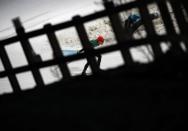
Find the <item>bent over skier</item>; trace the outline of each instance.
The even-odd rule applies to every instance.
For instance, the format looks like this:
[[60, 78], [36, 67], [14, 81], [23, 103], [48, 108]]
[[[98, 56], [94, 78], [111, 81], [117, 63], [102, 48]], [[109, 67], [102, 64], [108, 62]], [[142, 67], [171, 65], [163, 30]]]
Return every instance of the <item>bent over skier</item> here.
[[[93, 48], [98, 46], [103, 45], [104, 41], [104, 39], [102, 35], [100, 35], [96, 38], [98, 39], [90, 40], [89, 43]], [[100, 68], [100, 66], [101, 60], [102, 58], [100, 54], [99, 54], [95, 56], [97, 57], [97, 63]], [[89, 63], [87, 62], [84, 67], [83, 72], [82, 70], [82, 75], [85, 75], [86, 73], [86, 71], [89, 65]], [[78, 53], [82, 53], [84, 50], [85, 49], [81, 49]]]

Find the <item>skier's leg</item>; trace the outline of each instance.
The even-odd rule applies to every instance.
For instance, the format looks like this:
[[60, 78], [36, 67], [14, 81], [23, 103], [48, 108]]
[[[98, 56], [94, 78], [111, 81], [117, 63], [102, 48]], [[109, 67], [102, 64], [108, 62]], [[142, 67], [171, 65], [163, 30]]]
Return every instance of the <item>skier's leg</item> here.
[[86, 71], [89, 65], [89, 63], [87, 62], [84, 67], [83, 72], [82, 70], [82, 75], [85, 75], [86, 73]]
[[100, 67], [100, 65], [102, 57], [99, 53], [97, 56], [98, 57], [97, 62], [99, 69]]
[[[89, 63], [87, 62], [84, 67], [83, 72], [82, 70], [82, 75], [85, 75], [87, 69], [89, 65]], [[102, 58], [100, 54], [96, 56], [98, 57], [97, 62], [98, 66], [100, 67], [101, 60]]]

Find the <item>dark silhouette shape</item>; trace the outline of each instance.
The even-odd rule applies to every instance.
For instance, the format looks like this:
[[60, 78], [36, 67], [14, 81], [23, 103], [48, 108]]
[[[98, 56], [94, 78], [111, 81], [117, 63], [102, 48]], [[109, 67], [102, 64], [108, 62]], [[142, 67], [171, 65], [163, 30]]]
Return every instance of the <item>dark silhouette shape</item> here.
[[[94, 48], [95, 47], [102, 45], [104, 43], [104, 39], [103, 36], [99, 35], [97, 39], [93, 40], [91, 40], [89, 44]], [[97, 56], [96, 54], [97, 60], [97, 64], [100, 68], [100, 65], [102, 57], [99, 53]], [[86, 75], [86, 71], [89, 65], [89, 63], [87, 62], [84, 67], [83, 72], [82, 70], [82, 75]], [[84, 49], [82, 49], [77, 53], [81, 53], [84, 52]]]

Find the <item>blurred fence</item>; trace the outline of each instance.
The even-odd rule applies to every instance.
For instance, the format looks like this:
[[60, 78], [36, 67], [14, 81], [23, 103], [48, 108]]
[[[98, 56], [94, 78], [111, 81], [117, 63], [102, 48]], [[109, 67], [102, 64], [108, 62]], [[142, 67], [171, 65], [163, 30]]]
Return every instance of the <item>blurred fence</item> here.
[[[187, 6], [185, 0], [140, 0], [122, 5], [116, 6], [111, 2], [104, 0], [105, 10], [84, 17], [76, 16], [70, 21], [54, 25], [48, 24], [44, 25], [43, 29], [40, 29], [26, 33], [24, 28], [22, 24], [18, 18], [14, 19], [13, 23], [17, 33], [17, 36], [16, 36], [0, 41], [0, 57], [5, 69], [5, 70], [0, 72], [0, 79], [7, 76], [15, 93], [21, 92], [20, 86], [16, 77], [16, 74], [22, 72], [31, 71], [33, 76], [36, 83], [36, 88], [40, 88], [44, 86], [44, 82], [42, 77], [39, 71], [40, 68], [58, 64], [60, 68], [61, 72], [63, 76], [62, 80], [70, 80], [71, 78], [70, 72], [68, 68], [67, 63], [68, 62], [81, 59], [86, 58], [90, 65], [93, 74], [99, 74], [100, 70], [94, 57], [95, 55], [110, 52], [119, 50], [123, 57], [124, 62], [127, 63], [123, 66], [135, 64], [130, 53], [130, 47], [133, 47], [150, 43], [155, 59], [163, 54], [160, 44], [161, 42], [166, 41], [170, 42], [171, 46], [170, 50], [174, 52], [174, 54], [179, 54], [183, 52], [182, 48], [179, 43], [184, 42], [186, 47], [188, 46], [187, 27]], [[89, 41], [86, 31], [84, 27], [84, 23], [103, 17], [109, 17], [111, 24], [113, 30], [118, 44], [107, 47], [101, 49], [95, 50], [88, 45]], [[65, 29], [71, 27], [76, 27], [76, 29], [80, 39], [85, 52], [83, 54], [79, 54], [70, 56], [63, 56], [58, 40], [55, 34], [56, 31]], [[122, 25], [119, 15], [120, 12], [125, 11], [132, 9], [133, 8], [137, 8], [141, 15], [141, 24], [143, 24], [147, 33], [147, 37], [142, 39], [136, 40], [132, 38], [132, 32], [124, 27]], [[47, 35], [49, 41], [55, 57], [53, 60], [43, 61], [41, 60], [40, 56], [36, 55], [33, 50], [28, 39], [39, 36], [41, 35]], [[7, 53], [5, 49], [5, 46], [15, 42], [20, 42], [23, 49], [28, 62], [28, 65], [20, 67], [14, 68], [12, 66]], [[152, 3], [156, 3], [158, 7], [167, 33], [164, 35], [160, 36], [156, 34], [147, 6]], [[172, 7], [178, 26], [180, 30], [180, 33], [176, 33], [170, 13], [168, 7], [168, 3]]]

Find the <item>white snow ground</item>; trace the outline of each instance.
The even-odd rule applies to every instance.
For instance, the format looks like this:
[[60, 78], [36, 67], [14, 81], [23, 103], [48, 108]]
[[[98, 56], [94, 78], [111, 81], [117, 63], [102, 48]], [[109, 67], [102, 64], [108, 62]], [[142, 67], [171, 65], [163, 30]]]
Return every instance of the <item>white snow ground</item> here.
[[[105, 37], [105, 41], [104, 45], [100, 48], [116, 43], [113, 32], [110, 26], [109, 21], [106, 17], [102, 19], [99, 19], [95, 21], [87, 23], [85, 25], [89, 38], [90, 39], [94, 39], [99, 33]], [[75, 28], [68, 28], [70, 29], [63, 30], [56, 32], [59, 41], [62, 49], [81, 49], [81, 45], [79, 39], [75, 30]], [[46, 36], [40, 36], [35, 38], [29, 39], [36, 53], [41, 55], [43, 61], [47, 60], [52, 59], [52, 52], [48, 41]], [[23, 65], [28, 65], [25, 56], [23, 55], [23, 51], [19, 43], [16, 43], [12, 45], [6, 46], [7, 51], [13, 67], [19, 67]], [[116, 51], [111, 53], [106, 54], [102, 54], [102, 58], [101, 67], [102, 70], [106, 70], [110, 68], [115, 68], [120, 65], [124, 64], [120, 52]], [[54, 66], [42, 69], [39, 69], [46, 84], [52, 83], [59, 80], [62, 76], [58, 70], [57, 66]], [[146, 48], [147, 47], [140, 47], [131, 49], [131, 51], [135, 61], [142, 62], [147, 62], [152, 60], [152, 57]], [[27, 72], [16, 75], [23, 90], [33, 88], [35, 85], [31, 72]], [[83, 68], [86, 61], [85, 59], [69, 63], [68, 62], [68, 66], [73, 77], [74, 76], [80, 74]], [[0, 94], [6, 93], [12, 91], [10, 84], [7, 78], [0, 78]], [[55, 17], [49, 19], [49, 15], [46, 15], [48, 20], [47, 22], [58, 23], [63, 19], [61, 15], [54, 13]], [[32, 25], [38, 23], [35, 21], [34, 23], [30, 23], [30, 25], [24, 25], [26, 29], [31, 30], [42, 27], [44, 23], [37, 24], [37, 27]], [[164, 28], [160, 22], [162, 20], [158, 20], [155, 22], [159, 21], [156, 29], [159, 34], [164, 34], [165, 32]], [[134, 34], [134, 38], [144, 37], [146, 36], [145, 31], [141, 27], [140, 30], [141, 37], [138, 33]], [[4, 70], [4, 69], [2, 64], [0, 60], [0, 71]], [[91, 74], [90, 68], [87, 73]], [[45, 16], [42, 16], [41, 19], [45, 19]]]

